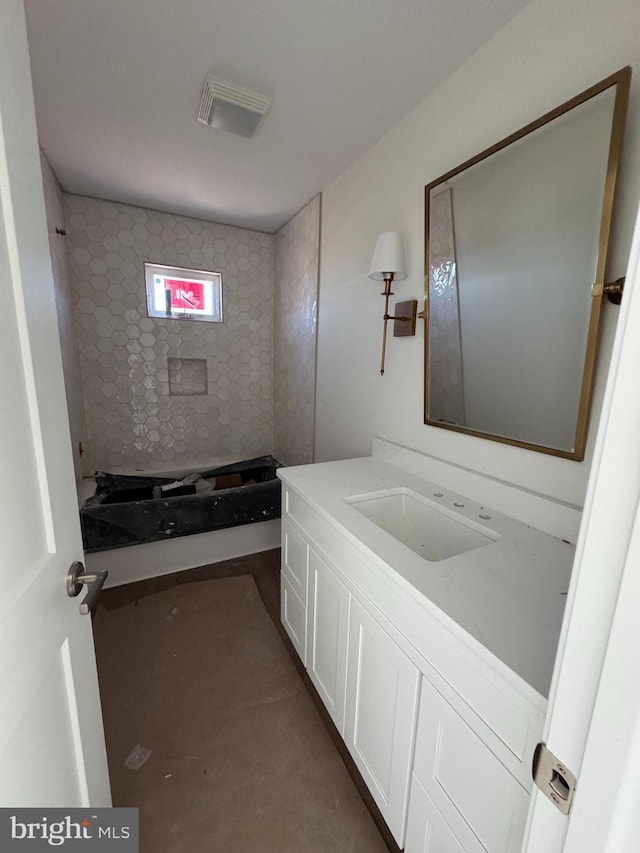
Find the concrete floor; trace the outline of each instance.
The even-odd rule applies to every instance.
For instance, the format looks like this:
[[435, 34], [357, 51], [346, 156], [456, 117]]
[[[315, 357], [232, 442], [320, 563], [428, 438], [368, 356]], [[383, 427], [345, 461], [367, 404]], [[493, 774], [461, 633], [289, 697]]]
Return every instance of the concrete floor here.
[[[386, 853], [388, 848], [345, 765], [332, 738], [279, 633], [279, 552], [275, 551], [106, 591], [94, 617], [94, 631], [114, 805], [140, 807], [141, 853], [218, 853], [308, 853]], [[148, 760], [139, 770], [129, 770], [124, 761], [138, 743], [152, 751]]]

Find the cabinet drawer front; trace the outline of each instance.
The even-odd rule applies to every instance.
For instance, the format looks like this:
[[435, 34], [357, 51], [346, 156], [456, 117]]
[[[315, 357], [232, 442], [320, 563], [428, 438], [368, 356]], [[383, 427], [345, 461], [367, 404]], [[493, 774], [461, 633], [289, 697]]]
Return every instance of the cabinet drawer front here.
[[411, 786], [405, 844], [405, 853], [471, 853], [463, 848], [448, 826], [420, 783], [414, 775], [411, 781]]
[[530, 796], [477, 735], [433, 687], [423, 678], [414, 767], [414, 774], [467, 852], [486, 851], [490, 853], [519, 853], [521, 846]]
[[350, 593], [325, 562], [310, 547], [309, 554], [309, 591], [307, 665], [308, 673], [341, 735], [344, 736], [345, 685], [346, 675], [349, 609]]
[[287, 577], [281, 572], [281, 620], [302, 662], [306, 665], [306, 635], [307, 609], [294, 590]]
[[350, 612], [345, 731], [345, 741], [399, 847], [403, 845], [420, 676], [417, 669], [395, 643], [356, 599], [352, 599]]
[[282, 569], [297, 595], [306, 606], [307, 598], [308, 572], [308, 544], [292, 525], [283, 519], [282, 524]]

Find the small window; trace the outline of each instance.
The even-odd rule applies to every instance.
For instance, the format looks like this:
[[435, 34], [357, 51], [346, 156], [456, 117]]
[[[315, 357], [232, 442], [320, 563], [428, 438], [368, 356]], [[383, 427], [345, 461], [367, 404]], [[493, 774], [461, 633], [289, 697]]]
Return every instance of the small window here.
[[211, 322], [222, 322], [222, 277], [220, 273], [183, 268], [149, 264], [145, 263], [145, 274], [148, 317], [197, 320]]

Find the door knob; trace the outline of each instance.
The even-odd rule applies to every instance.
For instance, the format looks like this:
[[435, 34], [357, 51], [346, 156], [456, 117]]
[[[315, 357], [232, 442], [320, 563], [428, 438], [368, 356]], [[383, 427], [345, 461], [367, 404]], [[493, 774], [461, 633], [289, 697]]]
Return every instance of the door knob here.
[[68, 572], [66, 578], [66, 586], [68, 597], [76, 597], [80, 592], [84, 584], [87, 588], [87, 593], [80, 605], [79, 611], [82, 615], [86, 615], [92, 610], [101, 589], [108, 575], [108, 570], [97, 571], [92, 573], [86, 572], [82, 562], [77, 561], [73, 563]]

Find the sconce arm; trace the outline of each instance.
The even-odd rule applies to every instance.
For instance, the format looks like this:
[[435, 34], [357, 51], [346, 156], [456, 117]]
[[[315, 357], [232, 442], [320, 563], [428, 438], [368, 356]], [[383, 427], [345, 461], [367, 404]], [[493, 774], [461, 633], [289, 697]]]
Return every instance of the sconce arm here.
[[391, 320], [407, 322], [411, 322], [413, 319], [412, 317], [402, 316], [394, 316], [386, 314], [382, 316], [384, 320]]

